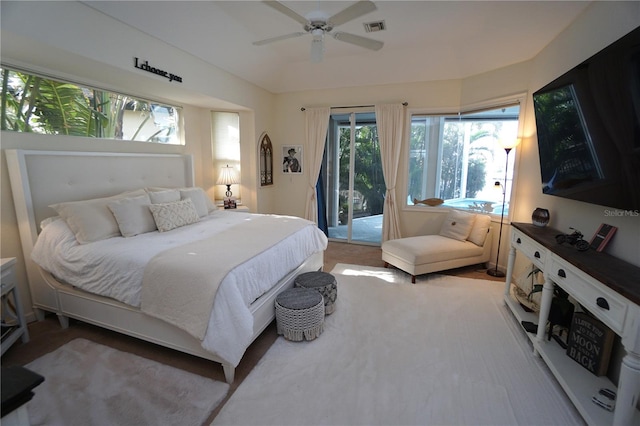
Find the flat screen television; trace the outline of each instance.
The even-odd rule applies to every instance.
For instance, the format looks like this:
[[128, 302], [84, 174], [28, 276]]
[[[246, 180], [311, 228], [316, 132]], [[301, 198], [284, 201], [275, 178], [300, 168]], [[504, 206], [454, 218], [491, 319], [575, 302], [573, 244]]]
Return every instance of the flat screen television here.
[[628, 34], [534, 93], [533, 97], [540, 162], [543, 193], [623, 210], [622, 214], [637, 215], [640, 210], [640, 26]]

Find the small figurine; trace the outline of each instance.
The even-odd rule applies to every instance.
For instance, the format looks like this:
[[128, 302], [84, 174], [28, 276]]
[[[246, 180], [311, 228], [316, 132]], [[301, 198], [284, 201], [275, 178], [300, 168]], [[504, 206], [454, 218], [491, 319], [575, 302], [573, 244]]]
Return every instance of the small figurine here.
[[583, 234], [578, 230], [572, 227], [569, 228], [574, 231], [570, 234], [559, 234], [555, 237], [558, 244], [562, 244], [567, 242], [571, 245], [573, 245], [580, 251], [584, 251], [588, 250], [590, 246], [588, 242], [583, 239]]

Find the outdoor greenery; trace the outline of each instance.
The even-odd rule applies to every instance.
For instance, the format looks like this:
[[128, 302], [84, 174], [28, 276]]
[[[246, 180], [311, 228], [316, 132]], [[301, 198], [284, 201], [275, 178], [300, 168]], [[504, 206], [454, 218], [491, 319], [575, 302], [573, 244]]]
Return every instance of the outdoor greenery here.
[[[28, 73], [2, 68], [1, 73], [2, 84], [0, 114], [0, 128], [4, 130], [45, 134], [79, 136], [99, 138], [139, 140], [166, 143], [177, 143], [175, 119], [168, 123], [164, 116], [178, 114], [174, 107], [155, 104], [120, 94], [84, 87], [71, 83], [46, 78]], [[130, 134], [126, 134], [125, 128], [128, 124]], [[162, 113], [158, 117], [156, 110]]]
[[[486, 143], [487, 139], [495, 141], [500, 133], [502, 124], [500, 121], [481, 121], [461, 122], [457, 120], [443, 120], [443, 131], [438, 196], [444, 199], [473, 198], [485, 187], [487, 170], [487, 159], [492, 160], [492, 154]], [[368, 124], [355, 127], [355, 159], [354, 191], [364, 197], [359, 210], [358, 206], [354, 206], [354, 217], [363, 214], [370, 215], [381, 214], [383, 210], [384, 197], [386, 189], [382, 169], [377, 128], [375, 124]], [[350, 129], [344, 126], [340, 131], [340, 188], [348, 188], [350, 148]], [[419, 197], [423, 185], [422, 181], [426, 155], [412, 155], [410, 159], [412, 163], [410, 169], [410, 188], [415, 188], [415, 192], [409, 193]], [[426, 137], [427, 126], [418, 124], [411, 127], [411, 151], [424, 152], [428, 141]], [[461, 185], [465, 163], [465, 142], [468, 138], [466, 185]], [[340, 201], [341, 210], [346, 218], [348, 205], [346, 196], [342, 195]]]
[[[464, 162], [463, 157], [465, 130], [465, 126], [455, 122], [448, 122], [445, 126], [443, 142], [442, 168], [439, 192], [439, 198], [445, 199], [468, 198], [474, 198], [485, 185], [487, 155], [491, 153], [485, 146], [474, 143], [485, 137], [490, 136], [497, 140], [498, 130], [494, 128], [491, 132], [482, 123], [474, 122], [469, 125], [469, 150], [467, 164], [465, 192], [463, 194], [460, 183], [463, 175]], [[498, 126], [500, 122], [494, 122]]]
[[[485, 187], [487, 171], [487, 161], [493, 161], [492, 152], [486, 144], [487, 140], [496, 141], [499, 137], [502, 126], [502, 121], [462, 121], [440, 117], [439, 122], [442, 132], [439, 179], [434, 196], [447, 200], [462, 198], [474, 198]], [[427, 165], [428, 155], [439, 155], [429, 150], [429, 125], [423, 119], [412, 122], [410, 138], [410, 149], [412, 154], [409, 158], [409, 197], [423, 199], [422, 190], [424, 186], [424, 169]], [[468, 148], [465, 172], [465, 144], [468, 144]], [[466, 172], [466, 182], [462, 181]]]
[[[365, 213], [369, 215], [382, 214], [386, 188], [383, 176], [377, 129], [375, 124], [355, 127], [355, 161], [354, 190], [361, 194], [363, 198], [360, 211], [354, 210], [354, 215]], [[340, 149], [339, 154], [340, 160], [340, 188], [348, 188], [349, 181], [350, 135], [350, 127], [341, 127], [339, 141]], [[340, 204], [344, 213], [347, 208], [347, 197], [341, 197]]]

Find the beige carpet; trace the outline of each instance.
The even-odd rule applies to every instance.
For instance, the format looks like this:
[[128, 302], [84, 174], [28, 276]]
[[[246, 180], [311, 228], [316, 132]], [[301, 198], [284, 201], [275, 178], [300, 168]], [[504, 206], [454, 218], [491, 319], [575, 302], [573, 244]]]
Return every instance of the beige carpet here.
[[324, 334], [312, 342], [289, 342], [280, 337], [226, 403], [214, 420], [213, 425], [560, 425], [585, 424], [540, 359], [533, 357], [530, 343], [502, 302], [503, 283], [437, 275], [419, 276], [416, 285], [411, 285], [406, 274], [392, 269], [338, 264], [333, 272], [338, 282], [337, 310], [326, 318]]
[[46, 380], [34, 390], [35, 396], [27, 405], [31, 425], [89, 426], [128, 425], [201, 425], [227, 394], [230, 385], [206, 378], [80, 338], [72, 341], [24, 366], [44, 376]]

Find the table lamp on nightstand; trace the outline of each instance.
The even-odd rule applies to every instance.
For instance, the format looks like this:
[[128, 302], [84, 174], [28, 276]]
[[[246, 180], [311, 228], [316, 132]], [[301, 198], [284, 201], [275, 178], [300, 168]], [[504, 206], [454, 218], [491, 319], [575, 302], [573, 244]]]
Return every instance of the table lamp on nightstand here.
[[[235, 207], [235, 203], [236, 202], [231, 203], [231, 198], [232, 197], [231, 186], [233, 184], [238, 184], [239, 182], [238, 176], [234, 168], [227, 165], [224, 167], [222, 167], [217, 183], [219, 185], [226, 185], [227, 189], [225, 193], [225, 208], [233, 208]], [[230, 207], [232, 203], [234, 206]]]

